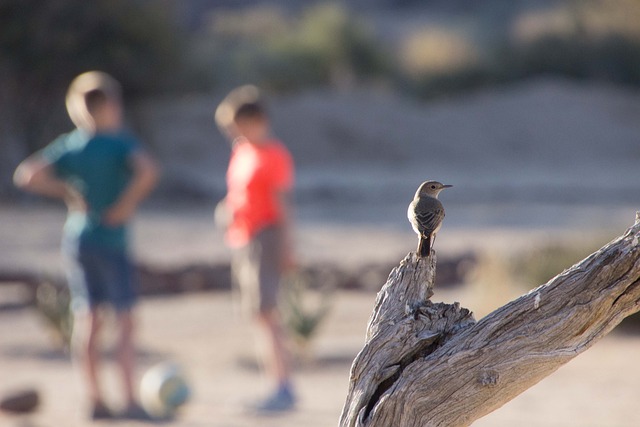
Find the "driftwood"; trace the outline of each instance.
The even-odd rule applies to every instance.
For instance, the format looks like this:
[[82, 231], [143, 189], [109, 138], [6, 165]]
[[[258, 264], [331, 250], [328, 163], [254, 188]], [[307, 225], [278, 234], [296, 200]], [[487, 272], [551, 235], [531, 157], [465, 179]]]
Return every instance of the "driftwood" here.
[[340, 422], [341, 427], [465, 426], [498, 408], [547, 376], [602, 338], [627, 316], [640, 310], [640, 212], [635, 224], [623, 235], [543, 285], [498, 309], [476, 323], [471, 312], [457, 304], [434, 303], [430, 301], [435, 273], [436, 257], [420, 258], [411, 253], [392, 272], [378, 296], [367, 328], [365, 345], [354, 361], [351, 369], [349, 389]]

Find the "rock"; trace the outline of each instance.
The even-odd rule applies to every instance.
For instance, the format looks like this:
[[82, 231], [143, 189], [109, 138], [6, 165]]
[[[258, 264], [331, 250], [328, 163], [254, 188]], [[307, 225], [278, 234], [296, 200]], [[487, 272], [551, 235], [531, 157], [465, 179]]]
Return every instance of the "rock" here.
[[15, 391], [8, 393], [0, 399], [0, 410], [11, 413], [29, 413], [35, 411], [39, 405], [40, 399], [38, 391], [34, 389], [27, 389], [23, 390]]

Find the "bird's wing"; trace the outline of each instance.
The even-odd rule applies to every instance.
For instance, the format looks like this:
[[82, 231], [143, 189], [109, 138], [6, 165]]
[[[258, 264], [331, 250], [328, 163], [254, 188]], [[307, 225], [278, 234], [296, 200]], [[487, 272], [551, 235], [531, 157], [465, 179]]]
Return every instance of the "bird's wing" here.
[[424, 231], [424, 232], [429, 234], [435, 230], [441, 223], [445, 215], [444, 209], [440, 203], [434, 203], [429, 201], [420, 206], [416, 210], [416, 221]]

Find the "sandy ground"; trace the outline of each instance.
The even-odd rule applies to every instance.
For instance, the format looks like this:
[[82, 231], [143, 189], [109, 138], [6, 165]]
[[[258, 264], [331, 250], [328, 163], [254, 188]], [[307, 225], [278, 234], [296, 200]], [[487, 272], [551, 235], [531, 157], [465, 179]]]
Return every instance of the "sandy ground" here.
[[[336, 425], [345, 398], [350, 363], [363, 341], [363, 331], [373, 303], [374, 294], [344, 292], [337, 296], [331, 316], [313, 345], [315, 360], [299, 366], [296, 372], [296, 383], [301, 399], [298, 410], [285, 416], [258, 418], [244, 414], [241, 407], [265, 391], [265, 383], [255, 368], [251, 332], [245, 324], [233, 316], [228, 295], [211, 293], [145, 300], [140, 309], [141, 360], [144, 368], [163, 360], [177, 361], [187, 370], [194, 396], [175, 421], [165, 425], [230, 427], [259, 426], [323, 426]], [[615, 334], [608, 337], [543, 381], [497, 411], [476, 422], [474, 426], [521, 426], [632, 427], [640, 423], [637, 411], [639, 369], [635, 357], [640, 351], [640, 337]], [[35, 313], [26, 311], [0, 313], [0, 376], [3, 391], [32, 385], [40, 391], [44, 402], [36, 414], [26, 417], [0, 417], [0, 425], [44, 427], [88, 425], [83, 420], [80, 387], [67, 356], [52, 349], [51, 342]], [[109, 370], [106, 378], [111, 399], [117, 404], [115, 371]]]
[[[282, 416], [257, 419], [242, 412], [243, 404], [261, 396], [266, 390], [266, 383], [256, 368], [252, 332], [248, 325], [236, 317], [228, 293], [206, 293], [144, 299], [139, 311], [142, 370], [164, 360], [176, 361], [185, 367], [194, 395], [175, 421], [163, 425], [229, 427], [260, 426], [336, 426], [346, 393], [350, 363], [363, 343], [364, 331], [375, 297], [374, 293], [341, 291], [337, 294], [330, 316], [313, 344], [313, 361], [298, 364], [295, 381], [301, 398], [298, 411]], [[640, 349], [640, 336], [614, 333], [543, 381], [503, 407], [473, 424], [477, 427], [525, 426], [530, 427], [628, 427], [640, 425], [637, 407], [640, 370], [636, 362]], [[0, 394], [17, 388], [36, 387], [44, 400], [38, 412], [27, 417], [14, 417], [0, 414], [0, 425], [14, 427], [82, 426], [89, 424], [82, 418], [84, 406], [80, 384], [74, 373], [69, 357], [54, 348], [49, 333], [32, 310], [0, 311]], [[136, 253], [146, 261], [165, 264], [217, 259], [227, 256], [218, 234], [210, 228], [208, 207], [171, 212], [156, 210], [143, 212], [136, 225]], [[321, 226], [302, 222], [297, 235], [301, 261], [322, 260], [350, 265], [369, 262], [398, 260], [414, 247], [414, 237], [408, 231], [372, 224], [358, 227], [336, 224]], [[0, 209], [0, 268], [36, 268], [54, 272], [58, 266], [57, 242], [64, 213], [59, 209], [32, 210], [5, 207]], [[557, 230], [488, 229], [474, 232], [453, 226], [437, 240], [442, 253], [451, 253], [475, 245], [509, 250], [558, 235]], [[433, 301], [460, 301], [480, 316], [500, 304], [496, 298], [487, 303], [486, 291], [477, 284], [469, 284], [436, 292]], [[117, 376], [111, 365], [105, 377], [109, 396], [114, 405], [118, 405]], [[611, 239], [626, 228], [611, 223]]]

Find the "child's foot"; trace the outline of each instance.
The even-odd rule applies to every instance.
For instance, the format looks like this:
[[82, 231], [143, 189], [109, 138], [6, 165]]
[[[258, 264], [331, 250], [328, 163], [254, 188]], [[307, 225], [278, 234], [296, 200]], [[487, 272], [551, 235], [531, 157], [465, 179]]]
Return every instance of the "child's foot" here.
[[289, 388], [282, 388], [263, 401], [253, 406], [253, 411], [262, 414], [272, 414], [284, 412], [294, 409], [296, 401], [295, 397]]
[[94, 403], [91, 413], [91, 419], [96, 420], [114, 419], [114, 414], [105, 404], [101, 402]]
[[136, 403], [132, 403], [120, 416], [119, 418], [124, 419], [130, 420], [149, 421], [153, 419], [140, 405]]

